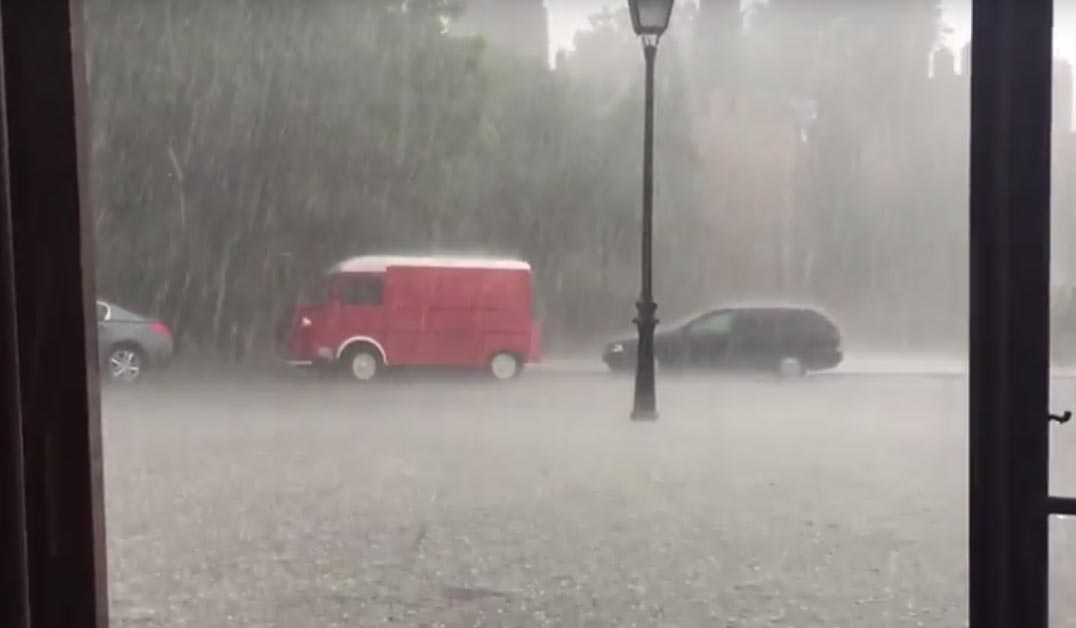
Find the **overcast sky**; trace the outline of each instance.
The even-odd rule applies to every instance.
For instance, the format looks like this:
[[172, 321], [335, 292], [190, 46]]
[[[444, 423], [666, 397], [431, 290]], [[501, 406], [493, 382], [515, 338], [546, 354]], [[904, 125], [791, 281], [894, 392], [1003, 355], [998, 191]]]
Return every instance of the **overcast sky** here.
[[[554, 52], [561, 48], [570, 48], [575, 31], [588, 27], [587, 17], [601, 10], [604, 5], [613, 8], [626, 6], [627, 0], [546, 0], [550, 21], [551, 46]], [[1055, 38], [1055, 45], [1061, 54], [1071, 60], [1076, 59], [1076, 0], [1055, 0], [1057, 31]], [[970, 37], [970, 0], [944, 0], [944, 20], [954, 30], [950, 43], [958, 47]], [[747, 4], [753, 0], [742, 0]]]

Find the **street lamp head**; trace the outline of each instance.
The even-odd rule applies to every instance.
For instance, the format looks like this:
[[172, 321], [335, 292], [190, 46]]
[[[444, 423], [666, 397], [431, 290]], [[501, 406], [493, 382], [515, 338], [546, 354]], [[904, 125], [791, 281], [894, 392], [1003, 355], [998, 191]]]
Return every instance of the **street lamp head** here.
[[637, 35], [647, 37], [660, 37], [665, 31], [669, 24], [673, 7], [675, 0], [628, 0], [631, 15], [634, 29]]

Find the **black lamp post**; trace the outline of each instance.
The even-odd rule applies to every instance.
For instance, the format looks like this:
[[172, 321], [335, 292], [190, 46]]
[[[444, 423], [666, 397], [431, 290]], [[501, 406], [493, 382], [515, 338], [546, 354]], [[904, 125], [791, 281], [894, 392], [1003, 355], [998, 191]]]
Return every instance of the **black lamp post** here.
[[652, 286], [653, 174], [654, 101], [654, 75], [657, 46], [670, 21], [674, 0], [628, 0], [634, 29], [642, 40], [646, 65], [644, 146], [643, 182], [641, 290], [635, 322], [639, 335], [633, 413], [632, 420], [656, 420], [658, 416], [656, 405], [654, 344], [654, 333], [658, 321], [656, 317], [657, 306], [654, 300]]

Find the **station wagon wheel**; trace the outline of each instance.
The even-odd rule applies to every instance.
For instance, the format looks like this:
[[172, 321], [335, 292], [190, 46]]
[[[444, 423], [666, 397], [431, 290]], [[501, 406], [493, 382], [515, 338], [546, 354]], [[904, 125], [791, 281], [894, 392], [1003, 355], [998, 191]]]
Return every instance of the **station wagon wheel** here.
[[375, 354], [372, 350], [364, 348], [358, 348], [347, 353], [343, 361], [343, 365], [346, 369], [348, 374], [355, 380], [361, 382], [368, 382], [374, 380], [380, 372], [381, 366], [381, 361], [379, 356]]
[[141, 353], [137, 348], [130, 346], [120, 346], [112, 349], [109, 355], [107, 365], [108, 373], [110, 380], [126, 383], [132, 383], [136, 381], [142, 376], [144, 369], [144, 359]]
[[490, 373], [498, 380], [503, 381], [510, 380], [518, 376], [522, 368], [522, 364], [518, 358], [510, 353], [503, 352], [495, 355], [490, 362]]
[[794, 379], [802, 377], [806, 374], [806, 370], [798, 358], [792, 357], [787, 357], [781, 360], [778, 369], [778, 375], [783, 378], [790, 379]]

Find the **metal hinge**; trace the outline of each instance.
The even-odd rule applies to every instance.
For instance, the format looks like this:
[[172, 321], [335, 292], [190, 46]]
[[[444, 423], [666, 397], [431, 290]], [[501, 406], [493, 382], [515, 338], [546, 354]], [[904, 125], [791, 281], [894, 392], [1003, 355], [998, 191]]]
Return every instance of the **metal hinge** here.
[[1072, 411], [1066, 411], [1061, 415], [1055, 415], [1053, 414], [1049, 415], [1049, 421], [1055, 421], [1061, 425], [1068, 423], [1072, 418]]
[[1076, 499], [1072, 498], [1050, 497], [1047, 500], [1048, 514], [1055, 515], [1076, 516]]

